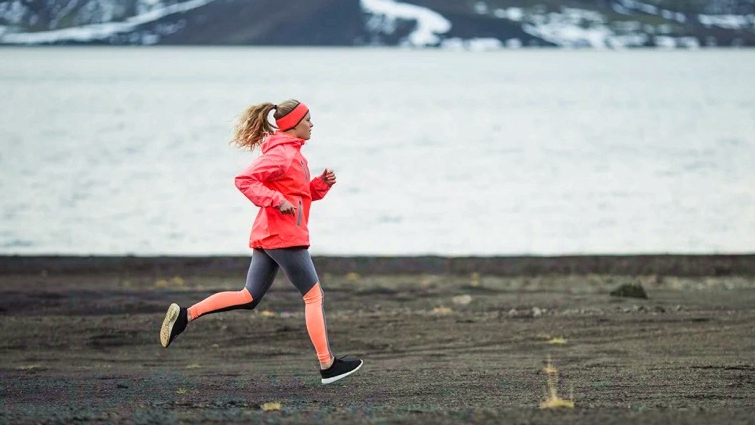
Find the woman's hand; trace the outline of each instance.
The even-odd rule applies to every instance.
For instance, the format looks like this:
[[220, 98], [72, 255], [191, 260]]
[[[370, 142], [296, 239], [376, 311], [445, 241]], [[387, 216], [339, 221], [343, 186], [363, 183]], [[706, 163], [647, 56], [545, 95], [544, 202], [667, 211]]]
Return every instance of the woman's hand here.
[[321, 179], [329, 186], [331, 186], [336, 183], [336, 176], [334, 172], [333, 171], [326, 168], [323, 172], [319, 177]]
[[289, 214], [294, 215], [296, 214], [296, 209], [288, 200], [284, 200], [282, 204], [276, 208], [281, 212], [281, 213], [285, 215]]

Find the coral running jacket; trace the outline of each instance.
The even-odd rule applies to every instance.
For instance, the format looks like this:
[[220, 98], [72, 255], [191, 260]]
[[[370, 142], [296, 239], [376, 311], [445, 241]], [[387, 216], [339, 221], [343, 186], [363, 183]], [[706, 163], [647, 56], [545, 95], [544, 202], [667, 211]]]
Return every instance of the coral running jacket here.
[[[261, 147], [262, 155], [257, 158], [240, 174], [235, 179], [235, 185], [252, 203], [260, 208], [253, 225], [249, 243], [250, 248], [274, 249], [292, 247], [310, 247], [310, 242], [307, 224], [311, 202], [323, 198], [330, 188], [320, 177], [310, 179], [308, 164], [300, 150], [305, 140], [292, 137], [282, 132], [277, 132], [266, 138]], [[283, 203], [285, 197], [296, 209], [295, 215], [281, 213], [277, 208]]]

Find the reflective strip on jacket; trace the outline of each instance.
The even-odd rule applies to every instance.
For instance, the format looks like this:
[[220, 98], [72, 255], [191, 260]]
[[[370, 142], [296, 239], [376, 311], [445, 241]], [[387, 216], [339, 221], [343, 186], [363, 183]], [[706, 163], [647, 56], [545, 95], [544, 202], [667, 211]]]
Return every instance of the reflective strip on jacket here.
[[[261, 147], [262, 155], [256, 159], [240, 174], [235, 179], [235, 185], [252, 203], [260, 208], [253, 225], [249, 243], [250, 248], [274, 249], [292, 247], [310, 247], [310, 242], [307, 224], [311, 202], [323, 198], [330, 188], [320, 177], [310, 179], [308, 164], [300, 150], [305, 141], [277, 131], [266, 138]], [[295, 208], [295, 213], [284, 215], [277, 209], [286, 198]]]

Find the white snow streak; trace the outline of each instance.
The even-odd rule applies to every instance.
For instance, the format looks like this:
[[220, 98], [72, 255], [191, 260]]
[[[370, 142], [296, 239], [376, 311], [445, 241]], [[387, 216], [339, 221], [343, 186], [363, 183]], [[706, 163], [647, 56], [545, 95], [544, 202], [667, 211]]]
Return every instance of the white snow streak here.
[[7, 44], [41, 44], [65, 41], [77, 41], [81, 42], [105, 39], [116, 34], [132, 31], [138, 26], [147, 23], [152, 22], [169, 15], [186, 12], [208, 4], [216, 0], [191, 0], [183, 3], [171, 5], [134, 16], [122, 22], [117, 22], [88, 25], [58, 30], [22, 33], [10, 33], [0, 34], [0, 43]]
[[439, 34], [443, 34], [449, 31], [451, 27], [451, 22], [438, 13], [427, 8], [409, 4], [401, 3], [391, 0], [360, 0], [361, 6], [364, 11], [371, 14], [384, 17], [384, 20], [380, 26], [374, 29], [380, 30], [389, 34], [395, 30], [395, 24], [397, 20], [413, 20], [417, 21], [416, 28], [407, 38], [407, 42], [410, 46], [419, 47], [437, 45], [440, 41]]

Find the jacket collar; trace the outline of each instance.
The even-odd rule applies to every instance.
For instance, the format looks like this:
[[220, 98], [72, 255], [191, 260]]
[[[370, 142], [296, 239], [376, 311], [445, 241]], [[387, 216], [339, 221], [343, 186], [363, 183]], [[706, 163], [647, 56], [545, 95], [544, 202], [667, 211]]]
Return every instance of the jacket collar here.
[[275, 147], [281, 145], [289, 144], [293, 145], [297, 148], [300, 148], [306, 141], [303, 139], [293, 137], [285, 133], [279, 131], [266, 137], [264, 141], [261, 146], [261, 151], [263, 154]]

